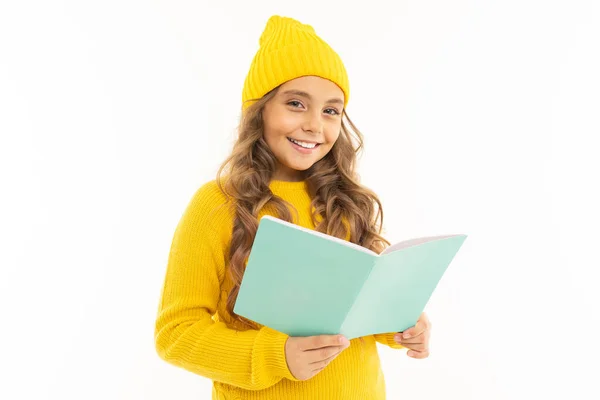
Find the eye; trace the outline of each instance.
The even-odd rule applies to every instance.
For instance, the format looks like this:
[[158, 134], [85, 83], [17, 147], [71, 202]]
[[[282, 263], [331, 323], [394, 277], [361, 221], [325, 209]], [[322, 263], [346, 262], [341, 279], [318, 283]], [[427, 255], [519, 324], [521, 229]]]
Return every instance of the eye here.
[[302, 105], [302, 103], [298, 101], [294, 100], [289, 102], [286, 104], [290, 105], [295, 108], [298, 108], [297, 104], [298, 105]]
[[328, 114], [333, 115], [339, 115], [339, 112], [335, 109], [332, 108], [325, 110], [328, 111], [333, 111], [333, 113], [330, 113], [328, 112]]

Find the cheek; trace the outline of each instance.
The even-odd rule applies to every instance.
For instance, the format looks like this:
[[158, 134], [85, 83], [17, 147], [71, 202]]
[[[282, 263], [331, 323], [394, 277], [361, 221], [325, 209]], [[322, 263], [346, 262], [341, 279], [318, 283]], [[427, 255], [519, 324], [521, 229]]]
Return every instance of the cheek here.
[[271, 127], [267, 127], [265, 126], [263, 130], [263, 137], [269, 146], [272, 146], [274, 139], [276, 136], [276, 135]]
[[289, 134], [296, 132], [301, 129], [301, 121], [299, 117], [293, 113], [287, 113], [277, 121], [277, 126], [279, 134], [282, 135], [289, 136]]
[[268, 132], [269, 136], [274, 139], [283, 137], [288, 136], [292, 133], [298, 130], [300, 126], [299, 118], [291, 113], [281, 113], [271, 120], [268, 127], [265, 127], [265, 132]]
[[335, 126], [328, 127], [325, 132], [325, 139], [327, 143], [332, 144], [336, 141], [340, 134], [341, 126], [342, 125], [333, 125]]

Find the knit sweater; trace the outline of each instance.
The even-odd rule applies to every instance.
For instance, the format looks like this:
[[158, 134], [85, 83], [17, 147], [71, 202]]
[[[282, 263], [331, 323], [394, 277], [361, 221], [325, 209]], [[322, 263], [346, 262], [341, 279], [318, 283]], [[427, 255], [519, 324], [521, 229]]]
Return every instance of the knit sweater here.
[[[288, 335], [262, 325], [257, 329], [249, 329], [233, 319], [226, 309], [227, 297], [233, 285], [227, 271], [229, 246], [233, 224], [233, 214], [225, 203], [225, 198], [214, 180], [202, 185], [193, 195], [178, 223], [172, 241], [155, 326], [155, 343], [158, 356], [167, 362], [213, 381], [212, 399], [293, 400], [348, 400], [385, 399], [385, 384], [376, 342], [399, 349], [404, 347], [393, 340], [393, 332], [357, 338], [324, 369], [310, 379], [304, 381], [296, 379], [290, 371], [286, 361], [285, 346]], [[310, 210], [310, 197], [305, 182], [272, 181], [269, 186], [272, 192], [292, 204], [298, 212], [298, 219], [292, 222], [314, 230]], [[259, 213], [277, 216], [268, 206]]]

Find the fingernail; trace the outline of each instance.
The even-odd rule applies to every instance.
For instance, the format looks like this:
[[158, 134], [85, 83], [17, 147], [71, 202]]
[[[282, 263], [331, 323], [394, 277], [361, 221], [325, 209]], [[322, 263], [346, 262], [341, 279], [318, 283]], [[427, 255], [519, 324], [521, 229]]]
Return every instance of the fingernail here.
[[342, 335], [339, 339], [339, 342], [344, 345], [349, 344], [349, 340], [343, 336]]
[[406, 339], [410, 337], [410, 334], [407, 332], [406, 331], [403, 335], [404, 338]]
[[400, 342], [402, 338], [400, 334], [396, 334], [394, 337], [394, 338], [396, 342]]

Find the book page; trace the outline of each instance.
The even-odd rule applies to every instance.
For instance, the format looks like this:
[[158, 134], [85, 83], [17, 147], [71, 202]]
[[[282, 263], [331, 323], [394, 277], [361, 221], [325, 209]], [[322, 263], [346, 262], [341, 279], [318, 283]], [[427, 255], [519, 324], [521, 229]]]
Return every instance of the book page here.
[[271, 220], [278, 223], [318, 237], [342, 244], [353, 249], [357, 250], [370, 255], [377, 256], [377, 253], [367, 248], [340, 238], [300, 226], [272, 216], [270, 215], [264, 215], [261, 219], [263, 218]]
[[323, 240], [320, 235], [308, 234], [301, 229], [277, 219], [262, 217], [249, 257], [234, 310], [238, 314], [261, 324], [292, 336], [310, 336], [324, 334], [338, 334], [344, 320], [375, 264], [376, 256], [356, 250], [342, 242], [333, 240]]
[[379, 258], [343, 323], [341, 331], [349, 338], [379, 333], [402, 331], [415, 324], [449, 265], [466, 238], [466, 235], [447, 235], [434, 237], [438, 240], [421, 240], [431, 238], [419, 238], [407, 241], [413, 244]]
[[440, 240], [448, 238], [457, 236], [461, 236], [461, 234], [451, 234], [449, 235], [432, 236], [415, 238], [396, 243], [390, 246], [384, 250], [381, 254], [385, 254], [410, 247], [433, 241]]

